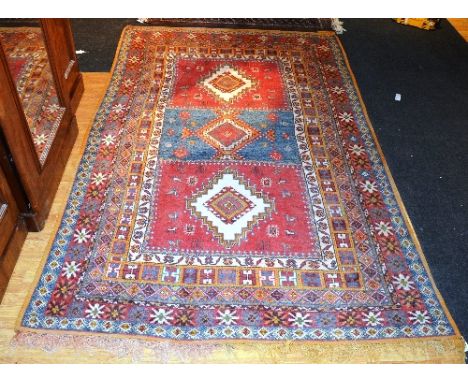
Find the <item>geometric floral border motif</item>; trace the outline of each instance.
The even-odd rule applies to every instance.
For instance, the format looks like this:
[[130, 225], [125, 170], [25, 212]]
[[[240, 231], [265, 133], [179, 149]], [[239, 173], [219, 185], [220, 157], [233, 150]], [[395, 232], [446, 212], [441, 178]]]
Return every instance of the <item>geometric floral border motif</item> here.
[[[196, 30], [132, 27], [124, 32], [110, 87], [97, 115], [62, 222], [35, 289], [24, 312], [21, 327], [45, 330], [61, 330], [141, 336], [164, 339], [213, 340], [243, 339], [250, 340], [305, 340], [324, 341], [439, 337], [459, 334], [432, 282], [416, 240], [412, 235], [393, 189], [336, 37], [326, 34], [250, 31]], [[307, 308], [297, 306], [294, 295], [289, 295], [288, 304], [269, 301], [253, 306], [246, 305], [225, 293], [225, 303], [199, 306], [193, 296], [200, 291], [178, 290], [179, 298], [187, 298], [187, 304], [179, 304], [165, 284], [161, 289], [167, 298], [148, 303], [149, 297], [135, 294], [133, 285], [108, 284], [119, 292], [90, 290], [89, 295], [101, 293], [101, 297], [89, 298], [80, 293], [81, 282], [87, 277], [95, 277], [109, 261], [101, 254], [108, 253], [111, 236], [108, 231], [120, 225], [115, 216], [120, 207], [127, 209], [121, 177], [129, 173], [130, 157], [145, 159], [145, 155], [157, 157], [157, 151], [146, 152], [142, 143], [147, 142], [150, 130], [161, 131], [161, 113], [157, 99], [168, 91], [160, 87], [165, 66], [172, 55], [189, 55], [196, 50], [208, 56], [213, 53], [239, 55], [246, 58], [275, 57], [290, 64], [285, 74], [299, 139], [299, 146], [309, 152], [312, 166], [316, 166], [319, 174], [335, 174], [332, 184], [319, 182], [321, 195], [327, 195], [327, 189], [338, 191], [344, 200], [342, 208], [347, 214], [365, 284], [364, 289], [353, 295], [350, 291], [334, 294], [328, 289], [321, 298], [330, 298], [327, 306]], [[374, 292], [391, 295], [391, 301], [370, 304], [358, 300], [367, 296], [374, 283], [385, 285], [383, 290]], [[135, 166], [132, 182], [145, 190], [146, 184]], [[318, 182], [311, 170], [306, 176], [309, 185]], [[310, 290], [308, 298], [317, 300], [316, 290]], [[231, 44], [234, 38], [241, 47]], [[204, 300], [213, 292], [206, 292]], [[128, 213], [137, 213], [128, 207]]]

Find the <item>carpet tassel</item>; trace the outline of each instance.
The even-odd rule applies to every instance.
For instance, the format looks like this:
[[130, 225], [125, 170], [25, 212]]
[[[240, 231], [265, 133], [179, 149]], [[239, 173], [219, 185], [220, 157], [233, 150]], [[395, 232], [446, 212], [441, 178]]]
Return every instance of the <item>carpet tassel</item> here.
[[338, 18], [332, 18], [332, 27], [334, 31], [338, 34], [343, 34], [346, 30], [343, 26], [344, 23]]

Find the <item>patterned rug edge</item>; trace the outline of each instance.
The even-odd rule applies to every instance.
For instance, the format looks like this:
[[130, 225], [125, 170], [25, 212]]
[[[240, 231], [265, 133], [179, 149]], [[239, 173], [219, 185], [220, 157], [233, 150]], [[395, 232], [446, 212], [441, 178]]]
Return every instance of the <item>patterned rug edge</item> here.
[[[151, 351], [155, 362], [170, 363], [366, 363], [465, 363], [465, 342], [445, 303], [436, 285], [416, 233], [393, 178], [369, 117], [353, 72], [349, 64], [348, 58], [339, 38], [333, 31], [289, 31], [269, 30], [275, 33], [334, 34], [351, 77], [363, 111], [399, 207], [404, 218], [411, 236], [419, 252], [421, 260], [430, 279], [435, 292], [449, 321], [454, 328], [455, 334], [450, 336], [372, 340], [306, 341], [296, 342], [292, 341], [232, 340], [171, 340], [148, 337], [137, 339], [132, 335], [76, 332], [31, 329], [22, 326], [21, 321], [47, 261], [48, 255], [55, 240], [55, 235], [51, 237], [36, 273], [35, 280], [30, 286], [15, 325], [16, 334], [11, 340], [8, 355], [10, 356], [29, 348], [53, 353], [65, 349], [71, 349], [73, 353], [87, 355], [100, 352], [114, 355], [118, 362], [140, 362], [147, 350]], [[128, 25], [122, 30], [110, 73], [109, 85], [111, 84], [126, 29], [168, 29], [163, 26], [134, 26]], [[169, 27], [176, 30], [235, 30], [244, 31], [246, 29], [190, 27]], [[95, 122], [89, 125], [83, 139], [86, 143], [79, 154], [83, 155], [89, 141], [88, 135]], [[264, 33], [270, 31], [265, 29], [249, 29], [250, 32]], [[57, 232], [62, 219], [56, 221], [53, 232]], [[99, 105], [98, 110], [107, 97], [107, 89]], [[78, 173], [81, 161], [75, 165], [75, 173]], [[65, 203], [60, 216], [64, 214], [66, 207]]]
[[[178, 341], [152, 338], [138, 339], [116, 334], [56, 333], [45, 333], [29, 331], [17, 334], [12, 340], [9, 356], [27, 349], [39, 349], [51, 354], [57, 362], [55, 353], [67, 349], [73, 351], [76, 357], [103, 354], [112, 355], [117, 362], [142, 362], [146, 352], [151, 352], [150, 361], [160, 363], [464, 363], [464, 341], [462, 337], [456, 336], [401, 339], [354, 341], [350, 340], [333, 342], [327, 341], [312, 341], [296, 342], [292, 341], [230, 340], [204, 340], [200, 341], [184, 340]], [[93, 362], [92, 357], [88, 362]]]
[[[195, 27], [235, 28], [250, 29], [259, 28], [265, 30], [271, 30], [269, 29], [288, 31], [286, 30], [297, 31], [334, 31], [338, 34], [343, 34], [346, 30], [343, 26], [343, 21], [338, 18], [304, 19], [292, 19], [296, 21], [305, 20], [302, 26], [299, 22], [295, 24], [289, 19], [280, 19], [284, 23], [272, 21], [275, 19], [197, 19], [182, 19], [178, 18], [170, 19], [138, 18], [137, 22], [151, 26], [156, 26]], [[249, 20], [255, 20], [258, 22], [249, 22]], [[309, 25], [307, 22], [309, 19]], [[262, 27], [262, 21], [264, 25]]]

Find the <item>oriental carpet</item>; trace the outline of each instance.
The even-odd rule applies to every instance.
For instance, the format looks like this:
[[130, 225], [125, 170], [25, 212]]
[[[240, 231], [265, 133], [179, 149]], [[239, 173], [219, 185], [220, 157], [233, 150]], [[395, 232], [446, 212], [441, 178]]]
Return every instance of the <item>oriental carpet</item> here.
[[419, 244], [392, 181], [337, 37], [332, 33], [142, 27], [127, 27], [122, 35], [109, 88], [97, 114], [61, 224], [18, 325], [18, 344], [57, 342], [65, 345], [91, 344], [111, 350], [126, 341], [165, 351], [170, 362], [185, 348], [191, 358], [207, 350], [205, 361], [250, 361], [255, 353], [264, 362], [463, 362], [463, 341], [433, 282]]
[[41, 164], [44, 164], [64, 112], [65, 108], [60, 106], [49, 62], [41, 28], [37, 27], [5, 27], [0, 29], [0, 40], [24, 111], [25, 117], [28, 123], [36, 152]]
[[334, 30], [334, 20], [339, 19], [323, 18], [143, 18], [138, 20], [139, 22], [151, 25], [187, 27], [206, 27], [229, 28], [252, 28], [265, 29], [284, 30], [307, 31], [313, 31]]

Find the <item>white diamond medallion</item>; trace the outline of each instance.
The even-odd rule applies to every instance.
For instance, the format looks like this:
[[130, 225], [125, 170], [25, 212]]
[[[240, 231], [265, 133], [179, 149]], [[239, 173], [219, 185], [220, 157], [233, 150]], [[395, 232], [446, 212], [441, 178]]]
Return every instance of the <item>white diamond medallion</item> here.
[[227, 65], [225, 65], [218, 69], [202, 82], [203, 86], [223, 101], [229, 102], [239, 95], [243, 92], [253, 87], [254, 83], [253, 81], [245, 76], [235, 69]]
[[237, 172], [230, 169], [226, 169], [215, 176], [210, 181], [203, 189], [194, 194], [191, 198], [187, 200], [187, 208], [191, 211], [193, 215], [202, 220], [218, 240], [220, 244], [227, 248], [231, 248], [245, 238], [248, 234], [258, 222], [269, 217], [274, 209], [274, 202], [261, 192], [256, 192], [243, 177], [238, 175]]

